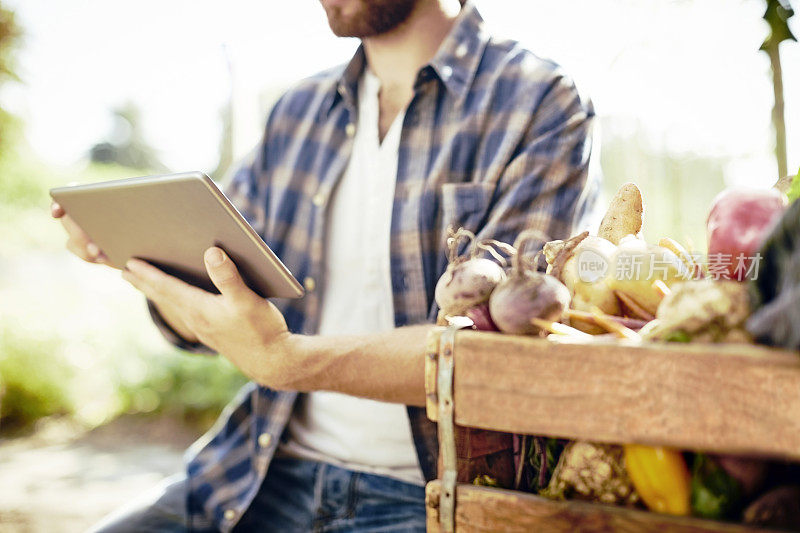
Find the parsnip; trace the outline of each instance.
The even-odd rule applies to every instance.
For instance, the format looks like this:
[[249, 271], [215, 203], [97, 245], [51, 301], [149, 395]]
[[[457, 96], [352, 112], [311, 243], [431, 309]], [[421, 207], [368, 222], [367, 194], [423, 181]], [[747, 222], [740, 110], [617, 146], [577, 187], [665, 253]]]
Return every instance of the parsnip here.
[[680, 243], [668, 237], [664, 237], [659, 240], [658, 245], [671, 251], [682, 261], [687, 268], [689, 272], [696, 276], [698, 267], [691, 255]]

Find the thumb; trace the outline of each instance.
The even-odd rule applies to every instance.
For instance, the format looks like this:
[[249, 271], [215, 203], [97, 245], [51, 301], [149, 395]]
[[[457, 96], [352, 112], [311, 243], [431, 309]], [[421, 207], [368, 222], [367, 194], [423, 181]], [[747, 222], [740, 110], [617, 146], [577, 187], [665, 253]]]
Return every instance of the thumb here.
[[204, 252], [204, 259], [207, 271], [212, 281], [219, 291], [224, 295], [236, 299], [250, 298], [254, 294], [245, 284], [234, 262], [226, 255], [224, 251], [217, 247], [211, 247]]

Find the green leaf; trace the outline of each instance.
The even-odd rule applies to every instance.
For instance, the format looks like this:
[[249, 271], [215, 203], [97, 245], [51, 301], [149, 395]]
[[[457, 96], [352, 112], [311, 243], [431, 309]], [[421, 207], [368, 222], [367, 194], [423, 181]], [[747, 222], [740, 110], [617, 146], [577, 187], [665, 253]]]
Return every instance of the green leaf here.
[[691, 336], [683, 330], [677, 330], [670, 333], [663, 339], [667, 342], [678, 342], [687, 343], [691, 342]]
[[737, 481], [725, 472], [713, 459], [702, 453], [697, 453], [694, 460], [691, 487], [691, 501], [693, 513], [697, 516], [712, 519], [721, 519], [730, 518], [741, 498], [741, 489]]
[[787, 194], [790, 202], [793, 202], [799, 198], [800, 198], [800, 168], [797, 175], [793, 179]]
[[474, 485], [480, 486], [499, 487], [500, 485], [496, 479], [485, 474], [477, 476], [472, 483]]
[[776, 46], [781, 42], [787, 40], [797, 40], [791, 31], [787, 20], [795, 14], [788, 0], [767, 0], [767, 6], [763, 17], [769, 25], [770, 30], [769, 34], [761, 46], [761, 50], [766, 50], [771, 47]]

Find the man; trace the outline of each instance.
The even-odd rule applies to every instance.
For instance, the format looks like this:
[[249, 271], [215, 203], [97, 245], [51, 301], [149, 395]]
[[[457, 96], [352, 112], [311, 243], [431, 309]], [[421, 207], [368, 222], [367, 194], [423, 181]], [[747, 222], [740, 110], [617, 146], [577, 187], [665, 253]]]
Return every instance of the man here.
[[[169, 340], [186, 349], [221, 353], [253, 380], [230, 405], [212, 430], [190, 449], [186, 474], [174, 479], [146, 504], [138, 503], [100, 526], [101, 531], [183, 530], [259, 530], [424, 531], [424, 481], [435, 477], [436, 441], [424, 411], [424, 344], [436, 312], [432, 289], [446, 266], [444, 244], [448, 225], [465, 226], [479, 236], [510, 242], [523, 228], [537, 228], [554, 238], [568, 237], [594, 191], [586, 184], [593, 110], [556, 65], [528, 53], [516, 43], [489, 37], [474, 6], [453, 0], [321, 0], [336, 35], [359, 37], [363, 43], [349, 63], [301, 82], [275, 103], [253, 162], [240, 169], [227, 190], [231, 199], [275, 252], [304, 284], [308, 294], [300, 300], [268, 302], [245, 287], [232, 261], [217, 247], [205, 251], [207, 271], [221, 294], [214, 295], [188, 285], [134, 259], [121, 275], [146, 295], [154, 318]], [[87, 261], [103, 262], [103, 254], [57, 205], [52, 208], [70, 233], [69, 248]]]

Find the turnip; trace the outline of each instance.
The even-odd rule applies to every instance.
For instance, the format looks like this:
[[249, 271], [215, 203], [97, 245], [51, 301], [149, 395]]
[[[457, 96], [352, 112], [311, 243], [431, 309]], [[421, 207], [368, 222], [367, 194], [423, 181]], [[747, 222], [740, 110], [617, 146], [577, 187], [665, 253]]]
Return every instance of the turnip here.
[[541, 233], [535, 230], [528, 230], [521, 233], [514, 244], [517, 253], [512, 259], [512, 267], [507, 279], [498, 285], [492, 293], [489, 302], [490, 315], [497, 326], [503, 333], [520, 334], [536, 334], [541, 330], [530, 322], [533, 317], [558, 322], [569, 304], [570, 297], [568, 289], [554, 277], [537, 271], [536, 265], [541, 252], [537, 253], [532, 265], [525, 265], [524, 254], [524, 246], [535, 241], [543, 244], [546, 240]]
[[[475, 242], [475, 234], [461, 227], [448, 238], [449, 263], [445, 272], [439, 279], [435, 288], [435, 300], [444, 316], [464, 316], [468, 310], [485, 303], [496, 286], [507, 278], [503, 268], [498, 262], [478, 256], [481, 251], [487, 251], [504, 264], [504, 260], [494, 248], [499, 248], [510, 254], [514, 252], [509, 245], [490, 240]], [[458, 256], [458, 248], [465, 239], [469, 243], [467, 255]]]

